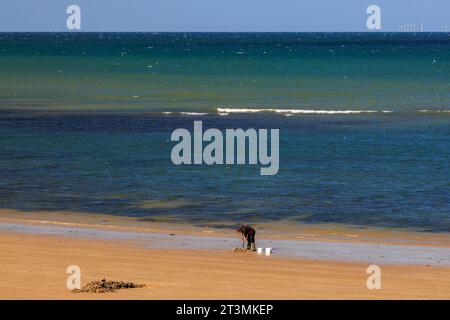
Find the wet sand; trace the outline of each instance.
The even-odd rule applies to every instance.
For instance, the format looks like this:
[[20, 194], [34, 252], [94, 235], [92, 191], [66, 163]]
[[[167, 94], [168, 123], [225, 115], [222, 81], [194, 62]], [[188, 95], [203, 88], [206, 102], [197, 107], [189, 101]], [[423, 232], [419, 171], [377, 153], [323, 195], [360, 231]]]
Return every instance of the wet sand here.
[[[213, 223], [203, 223], [191, 224], [165, 216], [154, 216], [150, 218], [142, 217], [117, 216], [102, 214], [93, 214], [58, 211], [22, 211], [7, 209], [0, 209], [0, 222], [16, 222], [24, 224], [89, 228], [97, 230], [112, 230], [128, 232], [157, 232], [169, 234], [173, 233], [186, 235], [220, 237], [236, 237], [235, 228], [236, 224], [228, 221], [217, 221]], [[450, 248], [450, 233], [413, 232], [408, 230], [381, 228], [353, 227], [340, 224], [325, 224], [315, 225], [301, 224], [288, 220], [253, 223], [249, 221], [241, 221], [255, 227], [258, 231], [258, 238], [264, 237], [272, 239], [282, 240], [321, 241], [334, 242], [386, 244], [415, 245]]]
[[[337, 260], [317, 258], [308, 259], [275, 253], [271, 257], [259, 256], [254, 253], [233, 253], [234, 242], [214, 250], [187, 245], [183, 247], [174, 246], [164, 247], [165, 239], [170, 239], [178, 235], [201, 237], [214, 242], [228, 235], [228, 231], [173, 225], [153, 225], [152, 231], [138, 230], [149, 234], [166, 234], [167, 238], [156, 238], [148, 243], [141, 237], [130, 238], [129, 235], [137, 232], [133, 226], [118, 226], [105, 221], [103, 226], [96, 225], [93, 221], [76, 222], [30, 220], [26, 215], [13, 217], [6, 213], [1, 215], [0, 224], [14, 224], [16, 229], [0, 230], [0, 299], [254, 299], [450, 299], [450, 265], [407, 263], [380, 263], [381, 270], [381, 290], [368, 290], [366, 284], [369, 261]], [[82, 285], [94, 280], [106, 279], [147, 284], [144, 288], [99, 294], [70, 292], [66, 287], [66, 268], [70, 265], [78, 265], [81, 269], [81, 279]], [[446, 236], [442, 234], [419, 243], [412, 236], [402, 248], [417, 248], [427, 254], [430, 249], [447, 249]], [[333, 239], [328, 242], [338, 248], [349, 242]], [[261, 241], [278, 241], [263, 232]], [[48, 233], [48, 225], [64, 232]], [[297, 246], [308, 246], [309, 241], [297, 240]], [[380, 241], [383, 250], [390, 250], [391, 245]], [[95, 233], [106, 229], [111, 233], [101, 236]], [[89, 230], [94, 234], [75, 232], [77, 228], [81, 230]], [[368, 244], [352, 239], [354, 245]], [[110, 236], [117, 233], [126, 235], [122, 237]]]

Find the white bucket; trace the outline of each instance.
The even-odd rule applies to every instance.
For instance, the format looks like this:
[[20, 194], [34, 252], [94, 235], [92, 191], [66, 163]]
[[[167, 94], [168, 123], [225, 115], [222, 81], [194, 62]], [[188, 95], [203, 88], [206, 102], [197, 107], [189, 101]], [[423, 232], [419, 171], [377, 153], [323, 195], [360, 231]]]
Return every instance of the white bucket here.
[[271, 254], [271, 252], [272, 248], [265, 248], [265, 254], [266, 256], [270, 256]]
[[258, 254], [262, 254], [263, 250], [263, 248], [257, 248], [257, 252]]

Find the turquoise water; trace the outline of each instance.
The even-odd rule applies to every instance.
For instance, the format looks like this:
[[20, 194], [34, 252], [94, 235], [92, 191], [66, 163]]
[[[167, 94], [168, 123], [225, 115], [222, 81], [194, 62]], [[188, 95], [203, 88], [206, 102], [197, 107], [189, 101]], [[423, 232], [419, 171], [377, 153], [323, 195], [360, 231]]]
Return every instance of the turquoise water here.
[[[12, 34], [2, 33], [0, 39], [0, 207], [27, 210], [58, 210], [130, 215], [149, 220], [161, 215], [196, 223], [220, 221], [246, 222], [267, 221], [289, 218], [300, 223], [342, 223], [361, 226], [383, 226], [432, 231], [450, 231], [450, 38], [448, 34], [368, 34], [362, 33], [326, 34], [95, 34]], [[172, 130], [180, 127], [192, 130], [194, 120], [203, 120], [204, 128], [280, 128], [280, 170], [277, 176], [259, 176], [259, 166], [174, 166], [169, 159], [173, 144], [169, 141]], [[243, 109], [257, 109], [261, 112], [248, 113]]]

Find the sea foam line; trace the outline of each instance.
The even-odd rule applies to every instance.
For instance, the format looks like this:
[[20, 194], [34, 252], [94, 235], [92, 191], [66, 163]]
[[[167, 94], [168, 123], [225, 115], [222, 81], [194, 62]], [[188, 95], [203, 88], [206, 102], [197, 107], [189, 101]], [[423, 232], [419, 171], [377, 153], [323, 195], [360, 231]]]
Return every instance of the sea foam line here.
[[372, 113], [379, 113], [377, 112], [387, 113], [392, 112], [385, 110], [381, 111], [373, 110], [323, 110], [301, 109], [285, 109], [263, 108], [217, 108], [218, 113], [227, 113], [225, 114], [234, 113], [250, 113], [267, 112], [271, 112], [287, 114], [349, 114]]
[[169, 111], [165, 111], [161, 113], [169, 115], [170, 114], [177, 114], [186, 115], [197, 116], [208, 115], [208, 113], [204, 112], [175, 112]]
[[[297, 114], [353, 114], [376, 113], [392, 113], [395, 111], [385, 110], [324, 110], [302, 109], [286, 109], [264, 108], [217, 108], [217, 114], [220, 116], [226, 116], [233, 113], [249, 113], [247, 114], [256, 113], [271, 112], [285, 115], [286, 116], [291, 116]], [[173, 111], [164, 111], [163, 114], [175, 114], [193, 116], [203, 116], [211, 114], [207, 112], [201, 112], [185, 111], [181, 112]], [[422, 113], [450, 113], [450, 110], [446, 109], [437, 110], [429, 109], [423, 109], [419, 110], [415, 110], [407, 111], [405, 112]]]
[[206, 115], [209, 113], [201, 112], [180, 112], [180, 114], [187, 115], [199, 116], [200, 115]]
[[424, 113], [450, 113], [450, 110], [430, 110], [424, 109], [422, 110], [418, 110], [419, 112]]

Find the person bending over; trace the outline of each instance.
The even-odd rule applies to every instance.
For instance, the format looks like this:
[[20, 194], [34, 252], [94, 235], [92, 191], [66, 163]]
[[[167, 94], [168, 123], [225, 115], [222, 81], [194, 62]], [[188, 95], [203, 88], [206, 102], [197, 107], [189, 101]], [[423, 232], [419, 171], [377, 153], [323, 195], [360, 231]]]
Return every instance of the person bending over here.
[[242, 234], [242, 242], [244, 243], [245, 239], [247, 242], [247, 250], [256, 251], [255, 238], [256, 231], [251, 227], [247, 225], [243, 225], [237, 229], [237, 233], [238, 232]]

